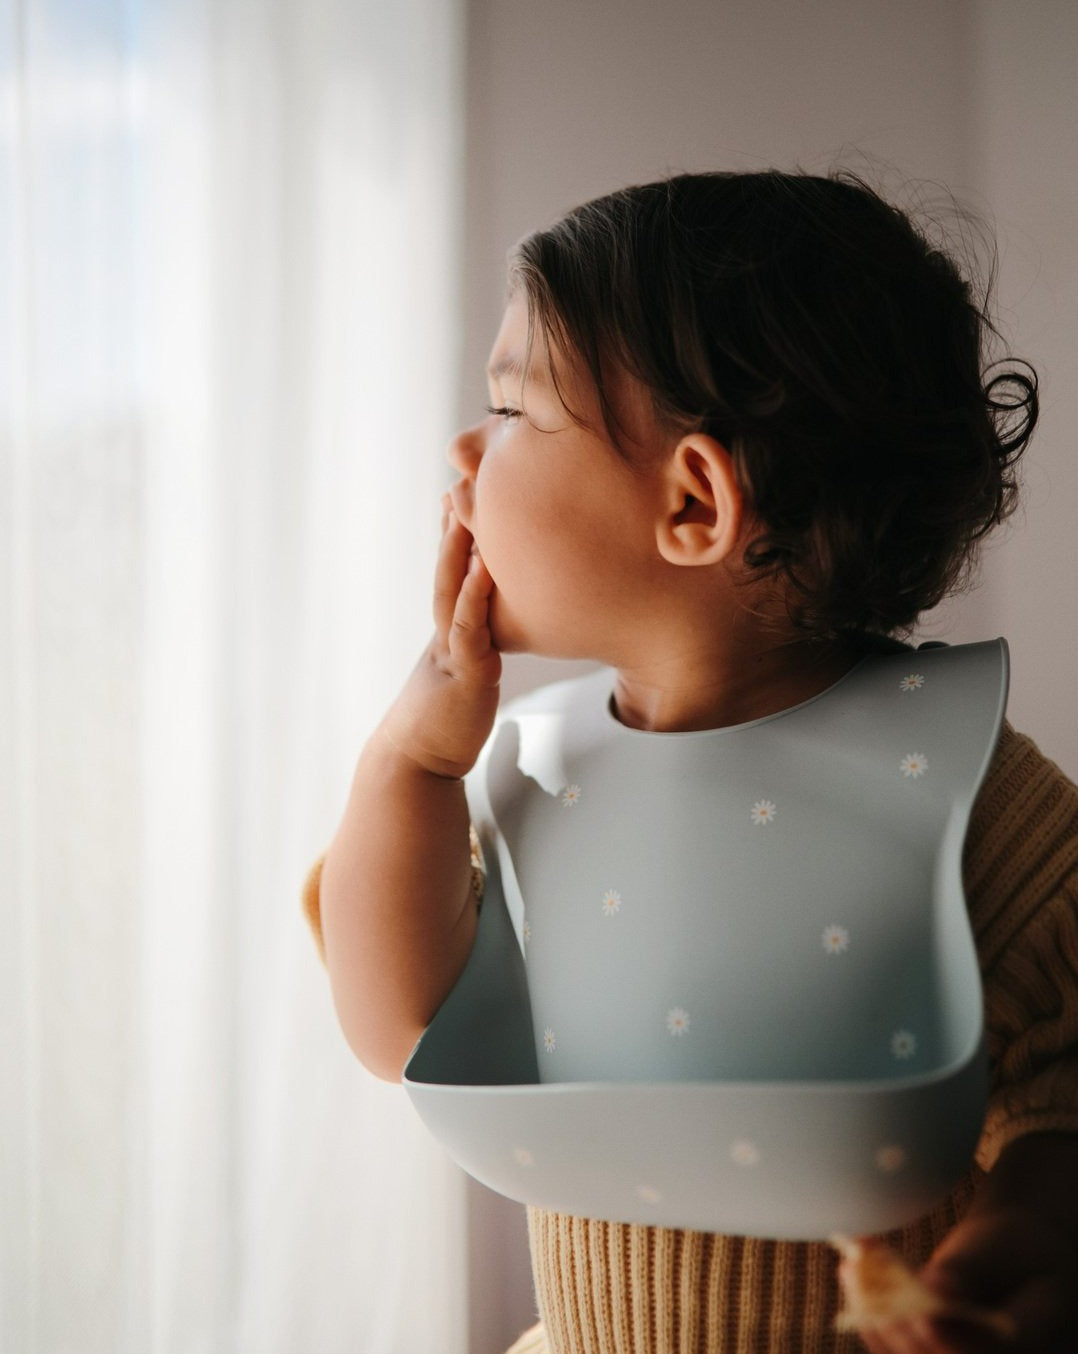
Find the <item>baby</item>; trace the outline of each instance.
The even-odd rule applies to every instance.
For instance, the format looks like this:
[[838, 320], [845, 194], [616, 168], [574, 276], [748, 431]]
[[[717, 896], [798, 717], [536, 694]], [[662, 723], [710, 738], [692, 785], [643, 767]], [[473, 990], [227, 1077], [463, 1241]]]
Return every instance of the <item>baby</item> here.
[[[1037, 421], [1036, 380], [1026, 368], [989, 368], [990, 319], [953, 262], [864, 184], [846, 175], [690, 174], [606, 196], [523, 241], [511, 261], [509, 302], [489, 360], [489, 416], [454, 439], [448, 456], [459, 477], [447, 498], [434, 588], [435, 638], [362, 754], [343, 821], [315, 885], [337, 1013], [355, 1053], [376, 1074], [394, 1080], [468, 964], [477, 930], [477, 876], [466, 782], [495, 730], [502, 652], [598, 661], [603, 711], [629, 737], [744, 730], [834, 700], [879, 654], [904, 654], [898, 637], [966, 578], [979, 541], [1014, 506], [1014, 466]], [[1072, 1350], [1078, 1340], [1078, 793], [1028, 741], [1005, 727], [973, 810], [965, 851], [965, 889], [984, 993], [992, 1094], [974, 1169], [941, 1205], [893, 1239], [933, 1291], [1005, 1314], [1005, 1325], [923, 1316], [876, 1327], [863, 1338], [875, 1352], [994, 1350], [1005, 1327], [1011, 1350]], [[835, 1272], [824, 1245], [580, 1217], [537, 1207], [528, 1212], [543, 1326], [526, 1346], [554, 1354], [848, 1349], [855, 1336], [834, 1334]], [[746, 810], [761, 842], [783, 809], [763, 788]], [[666, 1036], [687, 1047], [688, 1009], [666, 1009]], [[905, 748], [901, 776], [916, 782], [928, 767], [924, 749]], [[572, 814], [584, 790], [572, 782], [544, 787]], [[691, 855], [707, 833], [707, 814], [670, 851]], [[822, 928], [823, 945], [840, 954], [850, 937], [837, 921]], [[914, 1035], [900, 1027], [890, 1036], [894, 1057], [913, 1055]], [[535, 921], [528, 895], [517, 918], [522, 941]], [[901, 657], [908, 692], [925, 676]], [[611, 885], [601, 906], [615, 916], [622, 897]], [[557, 1032], [540, 1024], [536, 1037], [553, 1053]], [[843, 856], [840, 844], [821, 841], [820, 858]]]

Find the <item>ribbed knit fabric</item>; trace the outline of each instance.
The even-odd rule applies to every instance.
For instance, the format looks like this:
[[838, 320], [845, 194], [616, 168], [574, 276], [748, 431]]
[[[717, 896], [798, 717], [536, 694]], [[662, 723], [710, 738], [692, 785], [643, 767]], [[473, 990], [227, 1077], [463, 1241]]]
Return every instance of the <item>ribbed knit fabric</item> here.
[[[766, 1354], [852, 1354], [863, 1349], [856, 1337], [833, 1332], [838, 1305], [835, 1251], [825, 1243], [789, 1243], [662, 1228], [606, 1223], [530, 1208], [528, 1216], [533, 1265], [547, 1343], [527, 1346], [535, 1354]], [[960, 1217], [976, 1186], [973, 1172], [942, 1208], [892, 1239], [907, 1256], [921, 1264]]]
[[[1009, 1142], [1033, 1130], [1078, 1131], [1078, 791], [1030, 741], [1007, 726], [975, 809], [966, 844], [965, 878], [983, 978], [993, 1083], [989, 1112], [973, 1171], [947, 1201], [928, 1216], [890, 1239], [914, 1266], [922, 1264], [967, 1208], [977, 1182]], [[528, 1213], [537, 1298], [543, 1322], [514, 1347], [515, 1354], [843, 1354], [862, 1349], [856, 1337], [833, 1332], [837, 1304], [836, 1256], [825, 1244], [777, 1242], [580, 1219], [533, 1208]]]
[[541, 1321], [522, 1334], [506, 1354], [548, 1354], [549, 1347], [546, 1336], [545, 1328]]

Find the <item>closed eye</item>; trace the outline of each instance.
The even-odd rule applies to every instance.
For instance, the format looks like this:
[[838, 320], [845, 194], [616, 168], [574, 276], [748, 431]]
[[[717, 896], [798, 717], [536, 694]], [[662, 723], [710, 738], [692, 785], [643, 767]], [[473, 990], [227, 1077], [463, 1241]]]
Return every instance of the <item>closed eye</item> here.
[[488, 414], [511, 421], [519, 418], [523, 416], [523, 411], [519, 409], [509, 406], [502, 406], [496, 407], [487, 405], [486, 408]]

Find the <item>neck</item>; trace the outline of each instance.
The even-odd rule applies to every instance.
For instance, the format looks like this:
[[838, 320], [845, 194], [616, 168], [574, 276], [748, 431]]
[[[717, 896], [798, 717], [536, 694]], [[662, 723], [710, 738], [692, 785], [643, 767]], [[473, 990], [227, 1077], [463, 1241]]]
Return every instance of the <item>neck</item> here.
[[721, 728], [762, 718], [798, 704], [826, 690], [850, 670], [863, 654], [853, 643], [839, 642], [829, 645], [799, 639], [746, 649], [727, 645], [717, 649], [706, 646], [666, 656], [657, 661], [618, 669], [613, 700], [618, 719], [627, 726], [643, 730], [670, 732]]

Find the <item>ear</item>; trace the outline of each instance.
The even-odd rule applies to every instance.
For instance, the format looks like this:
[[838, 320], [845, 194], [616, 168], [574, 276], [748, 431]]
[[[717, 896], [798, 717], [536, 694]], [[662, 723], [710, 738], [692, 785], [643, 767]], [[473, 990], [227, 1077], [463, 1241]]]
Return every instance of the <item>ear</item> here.
[[703, 433], [685, 435], [674, 450], [667, 465], [663, 511], [657, 525], [657, 542], [660, 553], [669, 563], [690, 566], [709, 565], [719, 562], [732, 552], [741, 534], [744, 512], [743, 499], [731, 455], [719, 441]]

